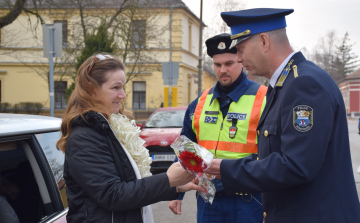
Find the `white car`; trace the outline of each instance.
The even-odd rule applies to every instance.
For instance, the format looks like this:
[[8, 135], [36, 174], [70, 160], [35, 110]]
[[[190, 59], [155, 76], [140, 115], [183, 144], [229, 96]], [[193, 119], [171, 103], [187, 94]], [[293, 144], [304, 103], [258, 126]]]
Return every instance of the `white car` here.
[[14, 210], [20, 222], [66, 222], [66, 215], [68, 211], [68, 207], [66, 193], [66, 186], [63, 177], [64, 153], [56, 149], [55, 145], [60, 136], [60, 131], [61, 119], [52, 117], [32, 115], [8, 114], [0, 113], [0, 165], [1, 189], [15, 191], [12, 198], [7, 198], [8, 202]]

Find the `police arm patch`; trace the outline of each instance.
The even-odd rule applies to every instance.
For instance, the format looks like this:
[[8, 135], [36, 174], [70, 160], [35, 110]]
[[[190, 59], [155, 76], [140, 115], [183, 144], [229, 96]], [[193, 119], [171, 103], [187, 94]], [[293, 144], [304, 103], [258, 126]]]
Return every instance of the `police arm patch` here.
[[293, 108], [293, 125], [295, 129], [299, 132], [303, 132], [301, 133], [307, 132], [311, 130], [313, 126], [313, 112], [314, 114], [313, 108], [307, 105], [298, 105]]

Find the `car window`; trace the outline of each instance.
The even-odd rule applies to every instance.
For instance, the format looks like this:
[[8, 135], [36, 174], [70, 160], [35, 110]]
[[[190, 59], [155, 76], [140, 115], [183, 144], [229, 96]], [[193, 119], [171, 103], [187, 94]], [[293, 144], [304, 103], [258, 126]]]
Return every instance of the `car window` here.
[[160, 128], [173, 127], [177, 127], [181, 128], [183, 127], [183, 123], [184, 117], [186, 110], [170, 110], [168, 111], [160, 111], [153, 114], [146, 124], [145, 128], [146, 127], [151, 128]]
[[38, 134], [35, 135], [41, 146], [45, 154], [50, 166], [57, 184], [61, 197], [64, 208], [68, 207], [66, 193], [66, 187], [65, 182], [63, 176], [63, 169], [65, 156], [63, 152], [56, 149], [56, 143], [61, 136], [61, 132], [52, 132], [48, 133], [44, 133]]

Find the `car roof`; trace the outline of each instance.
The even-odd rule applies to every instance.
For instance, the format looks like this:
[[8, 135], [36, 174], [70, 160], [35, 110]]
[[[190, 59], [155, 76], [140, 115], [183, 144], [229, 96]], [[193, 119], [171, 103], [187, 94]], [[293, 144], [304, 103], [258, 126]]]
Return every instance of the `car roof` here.
[[37, 133], [45, 132], [56, 131], [60, 130], [60, 126], [63, 119], [53, 117], [45, 116], [34, 115], [14, 114], [0, 113], [0, 137], [17, 135]]

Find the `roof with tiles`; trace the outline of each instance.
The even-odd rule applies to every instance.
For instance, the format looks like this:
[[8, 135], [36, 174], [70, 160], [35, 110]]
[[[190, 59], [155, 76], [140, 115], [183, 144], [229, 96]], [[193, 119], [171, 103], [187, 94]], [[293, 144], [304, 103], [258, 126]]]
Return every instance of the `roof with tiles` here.
[[349, 75], [345, 78], [346, 80], [355, 79], [359, 79], [360, 77], [360, 70], [358, 70], [353, 73]]
[[[186, 5], [182, 0], [127, 0], [125, 4], [128, 4], [130, 7], [130, 4], [138, 3], [138, 7], [150, 8], [148, 7], [155, 8], [169, 8], [173, 5], [173, 8], [183, 8], [189, 12], [193, 16], [198, 20], [200, 20]], [[37, 8], [38, 9], [47, 9], [52, 8], [67, 9], [71, 9], [78, 8], [78, 3], [74, 0], [28, 0], [26, 3], [26, 8], [31, 9]], [[87, 0], [83, 2], [83, 7], [87, 9], [98, 8], [106, 9], [107, 8], [116, 8], [121, 6], [125, 0], [121, 1], [117, 0]], [[10, 9], [15, 4], [16, 0], [0, 0], [0, 9]], [[204, 24], [203, 22], [203, 26], [207, 26]]]

